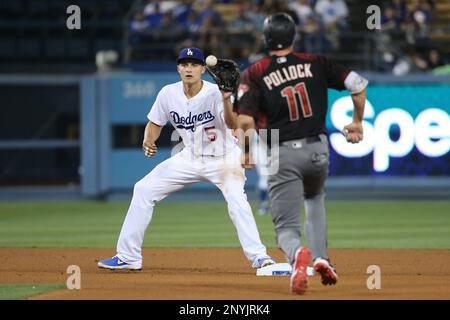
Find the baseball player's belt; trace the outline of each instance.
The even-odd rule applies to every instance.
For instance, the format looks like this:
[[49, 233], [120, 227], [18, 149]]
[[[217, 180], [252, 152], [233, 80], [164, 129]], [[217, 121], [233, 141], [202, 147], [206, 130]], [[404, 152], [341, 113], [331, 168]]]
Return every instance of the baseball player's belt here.
[[282, 142], [281, 145], [290, 147], [295, 148], [301, 148], [302, 146], [303, 145], [318, 142], [322, 141], [321, 140], [319, 136], [314, 136], [312, 137], [308, 137], [301, 139], [291, 140]]

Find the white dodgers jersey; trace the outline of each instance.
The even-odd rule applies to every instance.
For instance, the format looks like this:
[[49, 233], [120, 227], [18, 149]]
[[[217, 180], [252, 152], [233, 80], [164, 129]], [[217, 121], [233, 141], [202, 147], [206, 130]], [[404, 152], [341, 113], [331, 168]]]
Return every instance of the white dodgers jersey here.
[[237, 146], [237, 141], [232, 132], [226, 125], [224, 118], [224, 113], [222, 95], [216, 85], [204, 80], [203, 81], [203, 87], [196, 96], [188, 99], [184, 92], [182, 81], [164, 86], [159, 93], [148, 115], [149, 120], [159, 126], [163, 126], [169, 121], [179, 134], [186, 148], [189, 148], [193, 155], [207, 155], [222, 156], [234, 150]]

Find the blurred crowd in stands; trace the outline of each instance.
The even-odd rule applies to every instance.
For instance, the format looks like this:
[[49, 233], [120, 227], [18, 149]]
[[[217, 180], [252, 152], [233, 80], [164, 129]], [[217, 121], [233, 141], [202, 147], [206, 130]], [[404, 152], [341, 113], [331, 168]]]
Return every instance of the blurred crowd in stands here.
[[172, 1], [150, 0], [139, 1], [133, 10], [133, 17], [130, 23], [130, 45], [138, 50], [133, 50], [132, 55], [133, 59], [142, 59], [151, 58], [155, 56], [169, 58], [182, 47], [195, 45], [204, 49], [206, 54], [213, 53], [236, 59], [248, 59], [252, 62], [260, 57], [263, 52], [262, 34], [263, 22], [266, 16], [277, 11], [288, 12], [297, 24], [298, 36], [295, 43], [295, 49], [299, 51], [317, 53], [335, 51], [339, 49], [339, 35], [348, 28], [347, 19], [349, 11], [344, 0], [300, 0], [286, 1], [274, 0], [218, 1], [210, 0], [198, 1], [186, 0]]
[[385, 3], [381, 20], [381, 28], [376, 38], [378, 54], [377, 53], [378, 60], [376, 64], [377, 71], [390, 71], [397, 75], [401, 75], [423, 71], [429, 71], [449, 63], [441, 54], [437, 48], [433, 47], [433, 43], [430, 37], [430, 24], [433, 18], [432, 11], [435, 7], [435, 0], [413, 0], [409, 1], [401, 0], [392, 0]]
[[83, 13], [82, 18], [84, 22], [107, 21], [113, 21], [125, 18], [129, 10], [130, 6], [134, 1], [126, 0], [0, 0], [0, 21], [20, 21], [25, 24], [33, 21], [50, 22], [65, 22], [67, 18], [67, 8], [71, 5], [77, 4]]
[[[197, 46], [203, 48], [206, 54], [214, 54], [235, 59], [244, 59], [251, 63], [263, 56], [262, 30], [264, 18], [271, 13], [282, 11], [291, 15], [297, 26], [297, 34], [294, 50], [309, 53], [338, 53], [342, 45], [342, 40], [351, 29], [349, 25], [349, 8], [344, 0], [246, 0], [242, 1], [216, 0], [195, 1], [191, 0], [147, 0], [136, 2], [132, 10], [129, 26], [129, 60], [164, 59], [173, 59], [180, 48], [190, 46]], [[391, 72], [399, 75], [413, 72], [430, 70], [447, 63], [438, 50], [431, 46], [429, 36], [434, 0], [387, 0], [382, 3], [381, 29], [375, 32], [375, 49], [378, 53], [374, 63], [376, 71]]]
[[[263, 20], [271, 13], [282, 11], [291, 15], [297, 26], [297, 34], [293, 48], [299, 52], [326, 54], [340, 62], [360, 69], [393, 73], [399, 75], [440, 69], [450, 74], [450, 0], [240, 0], [31, 0], [0, 0], [0, 61], [6, 61], [5, 66], [10, 66], [13, 60], [19, 69], [23, 63], [55, 65], [55, 61], [61, 63], [92, 63], [99, 52], [111, 50], [116, 52], [121, 63], [141, 62], [158, 64], [162, 60], [173, 60], [182, 47], [195, 46], [202, 48], [206, 55], [214, 54], [220, 57], [235, 59], [244, 64], [254, 62], [265, 54], [262, 38]], [[61, 27], [67, 18], [66, 8], [73, 3], [77, 3], [81, 9], [81, 30], [75, 32]], [[365, 9], [372, 4], [378, 5], [381, 13], [379, 30], [369, 30], [365, 22], [369, 16]]]

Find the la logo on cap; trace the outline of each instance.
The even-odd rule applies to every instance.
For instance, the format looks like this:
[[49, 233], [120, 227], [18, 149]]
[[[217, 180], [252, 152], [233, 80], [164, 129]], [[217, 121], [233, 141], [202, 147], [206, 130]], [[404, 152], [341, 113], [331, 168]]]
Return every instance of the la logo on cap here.
[[191, 49], [188, 49], [187, 54], [187, 55], [191, 55], [192, 57], [193, 53]]

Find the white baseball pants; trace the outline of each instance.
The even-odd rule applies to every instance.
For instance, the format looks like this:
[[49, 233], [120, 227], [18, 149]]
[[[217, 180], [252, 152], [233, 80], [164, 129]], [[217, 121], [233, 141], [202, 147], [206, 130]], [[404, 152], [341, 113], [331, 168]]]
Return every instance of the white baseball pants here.
[[187, 148], [156, 166], [148, 175], [135, 184], [132, 200], [119, 237], [117, 247], [117, 255], [123, 262], [142, 267], [142, 257], [141, 250], [145, 232], [151, 220], [155, 203], [162, 200], [170, 194], [188, 185], [201, 181], [210, 181], [220, 189], [228, 205], [228, 213], [237, 231], [239, 240], [247, 259], [252, 263], [257, 259], [267, 255], [265, 246], [261, 242], [254, 218], [244, 190], [245, 179], [245, 171], [240, 165], [240, 151], [238, 147], [226, 157], [194, 157]]

